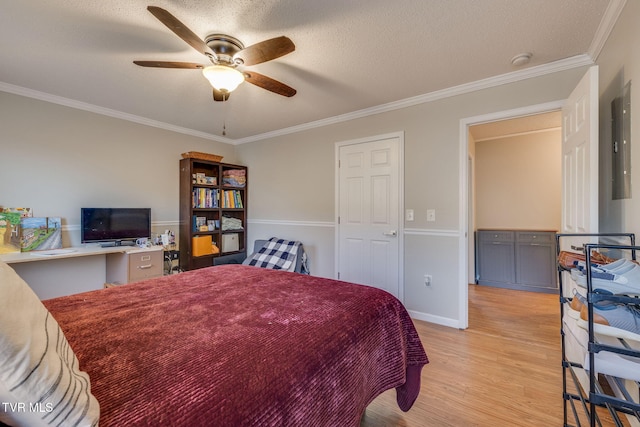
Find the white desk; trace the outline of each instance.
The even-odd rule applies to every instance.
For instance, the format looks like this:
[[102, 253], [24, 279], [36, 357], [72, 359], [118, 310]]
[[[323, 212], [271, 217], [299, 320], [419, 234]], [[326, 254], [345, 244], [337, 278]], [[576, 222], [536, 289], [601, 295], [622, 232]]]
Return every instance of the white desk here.
[[106, 278], [106, 254], [123, 253], [129, 254], [164, 250], [162, 246], [153, 246], [149, 248], [140, 248], [133, 246], [100, 247], [99, 245], [85, 245], [85, 246], [38, 252], [38, 251], [4, 254], [0, 255], [0, 260], [8, 264], [25, 280], [40, 299], [46, 299], [99, 289], [103, 288]]

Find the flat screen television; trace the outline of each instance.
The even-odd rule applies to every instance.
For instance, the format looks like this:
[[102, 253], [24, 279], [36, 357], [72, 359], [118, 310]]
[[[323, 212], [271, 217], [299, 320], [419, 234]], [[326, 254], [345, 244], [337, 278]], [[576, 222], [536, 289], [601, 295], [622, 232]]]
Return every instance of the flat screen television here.
[[136, 239], [143, 238], [150, 238], [151, 234], [151, 208], [81, 208], [81, 243], [101, 243], [105, 246], [135, 244]]

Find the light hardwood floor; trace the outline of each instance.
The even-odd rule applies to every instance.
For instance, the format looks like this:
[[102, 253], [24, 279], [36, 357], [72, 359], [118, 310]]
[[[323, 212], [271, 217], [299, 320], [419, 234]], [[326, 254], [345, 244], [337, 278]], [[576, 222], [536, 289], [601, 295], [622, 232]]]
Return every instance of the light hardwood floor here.
[[474, 285], [469, 286], [469, 329], [464, 331], [419, 321], [415, 323], [430, 361], [422, 371], [421, 393], [412, 409], [407, 414], [399, 410], [395, 401], [395, 390], [389, 390], [379, 397], [368, 407], [360, 427], [400, 426], [408, 427], [525, 426], [563, 426], [562, 378], [559, 305], [558, 295], [517, 291]]

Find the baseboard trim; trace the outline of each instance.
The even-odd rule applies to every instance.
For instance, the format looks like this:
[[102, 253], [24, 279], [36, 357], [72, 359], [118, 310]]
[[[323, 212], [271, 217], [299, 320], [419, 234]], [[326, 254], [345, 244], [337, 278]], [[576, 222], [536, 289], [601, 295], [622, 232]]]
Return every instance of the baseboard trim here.
[[430, 314], [416, 311], [412, 310], [407, 310], [410, 316], [414, 319], [449, 327], [461, 329], [460, 324], [458, 320]]

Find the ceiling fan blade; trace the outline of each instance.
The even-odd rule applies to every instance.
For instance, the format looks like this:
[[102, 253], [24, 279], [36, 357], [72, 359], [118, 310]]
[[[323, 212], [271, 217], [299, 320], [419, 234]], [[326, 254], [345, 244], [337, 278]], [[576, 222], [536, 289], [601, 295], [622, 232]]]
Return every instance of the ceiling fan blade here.
[[213, 88], [213, 99], [216, 101], [225, 101], [229, 99], [230, 93], [228, 92], [223, 92]]
[[263, 63], [285, 55], [294, 51], [295, 47], [294, 43], [286, 36], [281, 36], [275, 38], [263, 41], [245, 48], [234, 55], [234, 60], [238, 59], [242, 61], [244, 65], [248, 66]]
[[171, 68], [186, 69], [203, 69], [204, 67], [202, 64], [186, 62], [159, 61], [132, 61], [137, 65], [145, 67]]
[[294, 96], [297, 92], [297, 91], [285, 84], [263, 75], [252, 71], [248, 72], [246, 70], [245, 75], [245, 80], [250, 83], [272, 92], [283, 96], [290, 97]]
[[178, 36], [188, 44], [201, 53], [208, 56], [210, 55], [217, 60], [217, 56], [206, 44], [203, 40], [194, 33], [184, 24], [170, 13], [164, 9], [154, 6], [148, 6], [148, 10], [160, 21]]

